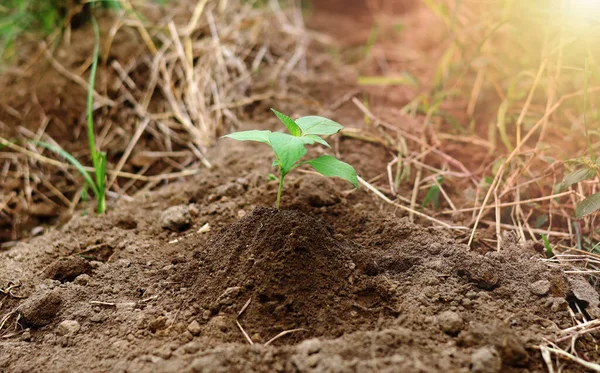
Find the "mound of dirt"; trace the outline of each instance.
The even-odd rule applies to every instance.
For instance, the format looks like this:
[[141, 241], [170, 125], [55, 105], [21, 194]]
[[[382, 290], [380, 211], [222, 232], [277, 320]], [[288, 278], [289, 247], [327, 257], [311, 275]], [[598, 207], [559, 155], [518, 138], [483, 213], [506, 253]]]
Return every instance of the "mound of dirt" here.
[[[159, 215], [171, 203], [180, 203], [194, 194], [178, 186], [147, 197], [147, 201], [120, 205], [119, 211], [100, 217], [79, 217], [61, 232], [57, 231], [0, 254], [0, 280], [23, 283], [14, 296], [5, 299], [3, 312], [11, 311], [0, 346], [0, 371], [28, 372], [41, 368], [50, 371], [220, 372], [237, 371], [268, 372], [443, 372], [539, 372], [545, 368], [538, 349], [544, 338], [555, 339], [560, 330], [572, 326], [572, 316], [594, 315], [599, 295], [583, 282], [567, 278], [560, 269], [547, 266], [531, 244], [522, 244], [506, 239], [501, 251], [483, 254], [470, 250], [448, 231], [418, 226], [389, 212], [363, 211], [367, 194], [353, 196], [361, 199], [350, 205], [346, 199], [335, 205], [305, 208], [305, 212], [258, 207], [232, 223], [229, 216], [204, 215], [208, 206], [225, 202], [233, 206], [232, 211], [242, 211], [249, 196], [257, 195], [265, 186], [250, 187], [224, 201], [202, 202], [187, 232], [173, 232], [160, 226]], [[114, 247], [105, 261], [90, 261], [91, 268], [70, 281], [71, 276], [56, 276], [56, 268], [80, 268], [75, 254], [88, 253], [99, 245]], [[597, 358], [595, 343], [582, 337], [577, 351], [592, 361]], [[207, 234], [198, 231], [211, 216], [210, 225], [223, 228]], [[118, 228], [125, 215], [137, 223], [135, 229]], [[76, 332], [65, 334], [61, 325], [77, 325]], [[209, 195], [220, 186], [206, 186]], [[255, 344], [250, 347], [241, 328]], [[301, 184], [303, 176], [289, 179]], [[265, 347], [266, 342], [279, 335], [275, 341]]]
[[212, 313], [236, 317], [246, 302], [250, 302], [239, 319], [249, 334], [260, 341], [264, 341], [286, 330], [303, 329], [286, 338], [285, 342], [294, 342], [305, 336], [341, 336], [345, 331], [365, 327], [371, 323], [358, 312], [365, 307], [360, 304], [360, 293], [369, 292], [369, 297], [378, 301], [387, 297], [383, 292], [371, 291], [370, 280], [361, 274], [351, 256], [357, 251], [350, 242], [337, 240], [333, 234], [333, 228], [322, 220], [297, 211], [279, 210], [268, 208], [258, 208], [215, 235], [204, 247], [195, 253], [200, 271], [199, 281], [205, 301], [204, 308], [210, 309]]

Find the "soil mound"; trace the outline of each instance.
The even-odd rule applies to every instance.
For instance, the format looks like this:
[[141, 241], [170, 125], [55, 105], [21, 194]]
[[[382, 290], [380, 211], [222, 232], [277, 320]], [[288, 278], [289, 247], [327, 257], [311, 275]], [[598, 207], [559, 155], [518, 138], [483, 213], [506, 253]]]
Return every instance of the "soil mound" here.
[[[205, 275], [200, 275], [200, 282], [212, 303], [204, 306], [213, 312], [235, 317], [250, 299], [249, 305], [239, 319], [249, 334], [263, 342], [283, 331], [301, 328], [302, 332], [286, 338], [286, 342], [297, 341], [299, 336], [339, 336], [348, 328], [355, 330], [358, 325], [370, 324], [360, 318], [359, 312], [362, 307], [358, 303], [361, 291], [367, 288], [369, 280], [361, 275], [351, 257], [355, 249], [350, 243], [336, 239], [330, 226], [321, 220], [297, 211], [278, 210], [270, 208], [259, 208], [224, 229], [208, 242], [203, 249], [195, 254]], [[375, 292], [369, 295], [380, 299], [386, 295]]]

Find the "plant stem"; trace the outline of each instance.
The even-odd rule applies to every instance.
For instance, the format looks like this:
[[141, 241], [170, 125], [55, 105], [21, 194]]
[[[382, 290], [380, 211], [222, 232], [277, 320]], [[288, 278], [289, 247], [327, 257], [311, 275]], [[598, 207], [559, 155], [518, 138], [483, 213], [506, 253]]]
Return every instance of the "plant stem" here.
[[283, 185], [285, 174], [281, 173], [280, 174], [279, 183], [277, 196], [276, 207], [278, 210], [280, 207], [280, 203], [283, 186]]
[[97, 198], [97, 214], [102, 214], [105, 212], [106, 208], [106, 196], [104, 192], [104, 190], [103, 190], [96, 196]]

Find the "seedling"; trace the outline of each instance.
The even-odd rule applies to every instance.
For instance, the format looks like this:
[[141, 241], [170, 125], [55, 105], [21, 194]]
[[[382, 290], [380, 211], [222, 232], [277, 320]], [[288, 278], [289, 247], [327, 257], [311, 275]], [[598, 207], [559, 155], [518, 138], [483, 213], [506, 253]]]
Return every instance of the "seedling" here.
[[320, 136], [332, 135], [344, 128], [340, 124], [324, 117], [316, 116], [309, 116], [301, 117], [295, 120], [275, 110], [271, 109], [288, 130], [289, 134], [264, 130], [254, 130], [238, 132], [223, 136], [240, 141], [255, 141], [267, 144], [272, 148], [275, 158], [273, 165], [279, 169], [279, 184], [276, 203], [276, 207], [279, 208], [285, 176], [293, 170], [303, 165], [308, 164], [321, 174], [330, 177], [337, 177], [347, 180], [357, 188], [359, 187], [358, 180], [355, 169], [350, 165], [337, 159], [330, 155], [324, 155], [313, 159], [301, 161], [307, 150], [305, 146], [317, 143], [329, 147], [331, 146]]
[[[555, 191], [561, 192], [573, 185], [586, 180], [590, 180], [600, 176], [600, 158], [594, 157], [583, 157], [569, 160], [565, 163], [575, 165], [575, 170], [565, 176], [562, 182], [555, 186]], [[588, 196], [576, 205], [575, 217], [579, 219], [600, 210], [600, 192]]]
[[546, 255], [547, 258], [550, 259], [554, 257], [553, 250], [549, 241], [546, 235], [544, 234], [542, 234], [542, 238], [545, 249]]
[[94, 86], [98, 61], [99, 47], [99, 30], [96, 20], [92, 17], [92, 23], [96, 38], [94, 49], [87, 95], [87, 123], [88, 143], [94, 169], [94, 178], [90, 175], [83, 165], [73, 156], [61, 148], [49, 143], [43, 142], [36, 142], [36, 144], [45, 148], [63, 157], [75, 167], [85, 179], [86, 185], [92, 189], [97, 201], [97, 213], [100, 214], [104, 212], [106, 208], [105, 201], [106, 160], [106, 153], [97, 150], [94, 131], [93, 112], [93, 102]]

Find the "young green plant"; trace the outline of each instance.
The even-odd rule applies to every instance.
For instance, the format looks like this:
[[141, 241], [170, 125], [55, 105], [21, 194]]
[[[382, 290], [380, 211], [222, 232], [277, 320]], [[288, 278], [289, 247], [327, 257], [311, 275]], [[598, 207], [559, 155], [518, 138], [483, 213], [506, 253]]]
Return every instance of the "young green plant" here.
[[106, 167], [106, 152], [97, 151], [94, 131], [93, 112], [93, 104], [94, 86], [98, 61], [99, 47], [99, 30], [96, 20], [92, 17], [92, 23], [96, 38], [94, 49], [87, 95], [87, 126], [88, 142], [94, 170], [94, 178], [90, 175], [81, 163], [73, 156], [61, 148], [49, 143], [43, 142], [36, 142], [36, 144], [56, 153], [64, 158], [76, 168], [84, 178], [86, 185], [91, 188], [96, 198], [97, 211], [98, 215], [102, 213], [106, 210], [105, 197]]
[[338, 177], [348, 181], [358, 189], [359, 185], [356, 170], [350, 165], [341, 161], [330, 155], [325, 155], [309, 160], [301, 160], [307, 152], [306, 145], [320, 144], [330, 148], [330, 146], [321, 136], [333, 135], [343, 129], [341, 125], [327, 118], [318, 116], [304, 116], [295, 120], [275, 110], [271, 109], [288, 130], [289, 134], [264, 130], [254, 130], [238, 132], [223, 136], [229, 138], [240, 141], [254, 141], [264, 143], [270, 146], [274, 152], [275, 158], [273, 165], [279, 169], [279, 184], [276, 205], [279, 209], [285, 176], [295, 169], [306, 164], [310, 165], [314, 170], [327, 177]]

